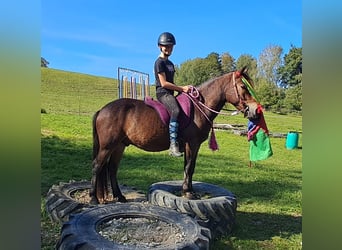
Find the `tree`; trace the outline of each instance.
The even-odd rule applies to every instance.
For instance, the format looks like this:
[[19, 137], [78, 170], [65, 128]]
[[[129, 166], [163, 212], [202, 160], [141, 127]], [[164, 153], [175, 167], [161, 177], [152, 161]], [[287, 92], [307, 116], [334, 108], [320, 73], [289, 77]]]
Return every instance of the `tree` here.
[[206, 74], [207, 76], [205, 80], [222, 75], [222, 71], [221, 66], [219, 54], [212, 52], [203, 60], [203, 62], [206, 68], [207, 74]]
[[281, 56], [283, 52], [283, 49], [279, 46], [274, 45], [270, 45], [263, 50], [259, 56], [258, 63], [258, 78], [262, 78], [266, 80], [268, 82], [274, 84], [278, 86], [279, 81], [278, 68], [280, 67], [281, 63]]
[[280, 86], [286, 90], [286, 96], [284, 99], [284, 105], [287, 109], [291, 110], [302, 111], [302, 48], [297, 48], [292, 45], [291, 46], [289, 53], [284, 56], [284, 62], [282, 66], [280, 66], [277, 73], [278, 73], [280, 81]]
[[181, 64], [180, 67], [176, 69], [175, 80], [176, 83], [180, 85], [192, 85], [196, 86], [199, 78], [200, 78], [201, 80], [202, 76], [200, 76], [201, 72], [195, 72], [197, 71], [201, 71], [200, 68], [201, 58], [197, 58], [192, 60], [188, 60]]
[[226, 52], [221, 55], [220, 60], [222, 73], [228, 73], [232, 71], [236, 70], [235, 61], [235, 59], [227, 52]]
[[222, 72], [218, 54], [213, 52], [209, 54], [206, 58], [198, 58], [184, 62], [180, 66], [176, 71], [175, 80], [178, 84], [183, 85], [192, 85], [197, 86], [202, 83], [210, 79], [222, 74]]
[[284, 106], [290, 110], [302, 111], [302, 83], [300, 83], [296, 85], [287, 89], [286, 92], [286, 96], [284, 100]]
[[50, 63], [46, 60], [44, 59], [46, 58], [41, 57], [41, 67], [47, 67], [45, 68], [49, 67], [47, 65]]
[[253, 80], [256, 79], [257, 66], [257, 62], [255, 58], [252, 56], [248, 54], [242, 54], [237, 60], [236, 65], [236, 69], [239, 70], [243, 68], [245, 66], [247, 66], [248, 70], [248, 74]]
[[285, 96], [284, 90], [280, 89], [279, 87], [274, 84], [269, 82], [264, 79], [259, 79], [259, 81], [255, 88], [258, 97], [260, 102], [264, 108], [274, 110], [279, 110], [282, 106], [283, 100]]
[[284, 108], [291, 110], [296, 110], [300, 111], [302, 108], [302, 87], [301, 83], [302, 79], [302, 49], [293, 47], [290, 49], [289, 53], [282, 58], [283, 49], [279, 46], [268, 46], [260, 54], [258, 61], [252, 56], [248, 54], [242, 54], [236, 61], [227, 51], [220, 56], [214, 52], [210, 53], [206, 58], [196, 58], [182, 63], [176, 70], [175, 81], [181, 85], [192, 85], [196, 86], [206, 81], [219, 75], [241, 69], [247, 65], [249, 75], [253, 80], [255, 86], [256, 92], [261, 104], [266, 108], [271, 110], [284, 112]]
[[297, 48], [292, 45], [289, 51], [289, 53], [284, 56], [284, 63], [278, 70], [278, 74], [280, 79], [280, 83], [282, 87], [286, 88], [300, 84], [302, 81], [302, 48]]

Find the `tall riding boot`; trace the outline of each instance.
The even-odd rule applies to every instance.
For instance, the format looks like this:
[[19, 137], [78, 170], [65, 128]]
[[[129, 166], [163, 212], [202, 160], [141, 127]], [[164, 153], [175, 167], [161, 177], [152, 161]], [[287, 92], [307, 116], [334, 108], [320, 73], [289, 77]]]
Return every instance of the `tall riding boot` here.
[[181, 154], [183, 153], [179, 152], [179, 148], [177, 140], [178, 128], [178, 122], [176, 121], [171, 121], [169, 125], [170, 142], [170, 146], [169, 153], [171, 156], [179, 157], [183, 155]]

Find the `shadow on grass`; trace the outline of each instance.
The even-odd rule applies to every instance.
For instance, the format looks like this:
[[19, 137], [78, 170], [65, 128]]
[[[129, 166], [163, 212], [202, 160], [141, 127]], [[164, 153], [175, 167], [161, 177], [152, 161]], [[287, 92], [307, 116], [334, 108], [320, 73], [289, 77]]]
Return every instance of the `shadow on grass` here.
[[276, 214], [265, 213], [255, 212], [239, 212], [238, 210], [236, 217], [236, 224], [233, 233], [232, 237], [236, 237], [243, 240], [254, 240], [259, 241], [272, 239], [272, 237], [277, 236], [284, 238], [287, 238], [295, 234], [300, 234], [302, 231], [302, 216], [296, 216]]
[[[279, 238], [288, 239], [293, 236], [301, 234], [302, 230], [302, 216], [295, 216], [285, 215], [254, 212], [239, 212], [238, 210], [236, 217], [236, 223], [231, 236], [227, 237], [216, 239], [211, 243], [210, 250], [225, 250], [248, 249], [255, 249], [256, 245], [260, 245], [257, 249], [279, 249], [272, 243], [273, 239], [279, 237]], [[262, 245], [268, 245], [270, 246], [263, 248]], [[289, 249], [289, 246], [280, 249]]]
[[[230, 156], [206, 155], [205, 156], [199, 155], [197, 162], [194, 176], [194, 180], [206, 182], [225, 187], [237, 195], [239, 199], [247, 199], [251, 197], [262, 200], [274, 198], [280, 190], [296, 191], [302, 188], [294, 181], [288, 181], [281, 176], [286, 174], [287, 178], [301, 178], [301, 173], [288, 173], [286, 170], [276, 169], [277, 174], [280, 174], [279, 178], [271, 175], [275, 173], [267, 173], [268, 169], [261, 167], [248, 169], [246, 163]], [[84, 179], [89, 181], [91, 177], [92, 148], [88, 143], [64, 139], [54, 136], [49, 136], [41, 138], [42, 176], [42, 193], [46, 193], [52, 184], [57, 184], [61, 181], [78, 180]], [[165, 154], [138, 151], [133, 153], [125, 153], [120, 165], [118, 179], [120, 183], [129, 185], [136, 184], [140, 188], [147, 189], [149, 185], [155, 182], [169, 180], [178, 180], [183, 178], [183, 158], [173, 158]]]
[[[264, 173], [270, 169], [261, 166], [252, 170], [242, 161], [231, 156], [199, 155], [194, 176], [194, 180], [210, 183], [221, 186], [233, 192], [240, 201], [263, 202], [273, 200], [275, 204], [285, 202], [279, 199], [279, 192], [294, 192], [301, 189], [300, 184], [295, 179], [301, 178], [301, 171], [286, 172], [287, 170], [276, 169], [277, 177], [268, 178]], [[90, 180], [91, 174], [92, 149], [88, 142], [68, 140], [53, 136], [43, 136], [41, 140], [42, 164], [42, 195], [44, 195], [53, 184], [57, 184], [61, 181], [67, 182], [71, 180]], [[119, 183], [129, 185], [144, 191], [153, 183], [160, 181], [173, 180], [179, 180], [183, 178], [183, 158], [172, 158], [165, 154], [135, 151], [124, 155], [119, 170]], [[232, 237], [242, 240], [268, 240], [275, 236], [286, 237], [301, 233], [302, 217], [298, 216], [253, 212], [238, 212], [236, 218], [237, 222]], [[290, 201], [288, 205], [298, 205], [298, 200]], [[286, 173], [286, 179], [282, 178]], [[240, 176], [248, 176], [243, 178]]]
[[41, 194], [45, 195], [51, 186], [60, 182], [69, 182], [69, 180], [90, 180], [91, 170], [91, 154], [92, 152], [90, 147], [85, 145], [80, 142], [70, 140], [62, 139], [56, 136], [41, 137]]

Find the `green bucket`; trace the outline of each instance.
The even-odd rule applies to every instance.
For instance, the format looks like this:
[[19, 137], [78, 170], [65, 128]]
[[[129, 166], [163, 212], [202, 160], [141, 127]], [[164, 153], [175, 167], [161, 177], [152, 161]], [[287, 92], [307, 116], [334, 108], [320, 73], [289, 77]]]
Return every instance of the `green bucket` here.
[[286, 148], [289, 149], [294, 149], [298, 148], [298, 144], [299, 134], [296, 132], [290, 131], [289, 133], [288, 131], [286, 142]]

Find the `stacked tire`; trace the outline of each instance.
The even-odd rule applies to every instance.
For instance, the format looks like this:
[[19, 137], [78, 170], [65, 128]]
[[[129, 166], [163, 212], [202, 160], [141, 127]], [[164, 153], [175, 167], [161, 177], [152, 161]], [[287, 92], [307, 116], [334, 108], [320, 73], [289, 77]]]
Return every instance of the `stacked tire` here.
[[154, 247], [154, 249], [209, 249], [210, 234], [210, 230], [199, 225], [195, 220], [190, 217], [172, 210], [150, 204], [132, 203], [117, 203], [119, 204], [99, 205], [98, 207], [90, 209], [78, 214], [70, 216], [70, 220], [64, 223], [61, 232], [61, 236], [55, 248], [59, 250], [82, 249], [104, 249], [102, 250], [119, 249], [125, 250], [138, 249], [135, 246], [127, 245], [109, 240], [102, 237], [98, 231], [98, 226], [102, 223], [114, 218], [137, 218], [141, 217], [164, 221], [176, 226], [186, 235], [186, 239], [171, 245], [165, 245]]
[[[79, 213], [86, 210], [90, 208], [96, 207], [96, 205], [90, 205], [89, 202], [81, 202], [75, 197], [75, 193], [84, 191], [88, 194], [91, 187], [91, 182], [86, 180], [78, 181], [71, 180], [67, 183], [63, 182], [59, 183], [59, 185], [53, 185], [49, 190], [47, 194], [46, 203], [46, 209], [51, 219], [56, 222], [63, 222], [67, 221], [70, 214], [74, 214]], [[120, 185], [120, 189], [125, 193], [134, 193], [135, 197], [132, 201], [146, 201], [146, 195], [142, 192], [130, 187], [124, 185]], [[127, 199], [130, 201], [132, 199]]]
[[[182, 181], [169, 181], [154, 183], [149, 188], [147, 198], [147, 202], [136, 202], [120, 203], [101, 205], [92, 205], [75, 200], [72, 194], [77, 191], [90, 190], [90, 181], [71, 181], [68, 183], [61, 183], [58, 185], [53, 185], [48, 192], [46, 200], [46, 208], [50, 216], [53, 221], [63, 223], [61, 231], [61, 236], [55, 248], [60, 249], [131, 249], [126, 246], [119, 245], [100, 236], [96, 230], [97, 226], [101, 221], [106, 220], [110, 217], [115, 217], [124, 215], [133, 217], [146, 216], [176, 224], [191, 236], [186, 242], [181, 242], [175, 249], [209, 249], [209, 240], [223, 235], [227, 235], [232, 232], [235, 222], [237, 203], [236, 196], [231, 192], [221, 187], [211, 184], [193, 181], [192, 185], [195, 193], [202, 195], [202, 199], [190, 200], [179, 195], [182, 190]], [[197, 232], [192, 234], [189, 232]]]
[[173, 209], [181, 213], [186, 214], [196, 219], [199, 224], [210, 229], [213, 237], [217, 237], [231, 233], [235, 222], [237, 203], [236, 196], [229, 191], [216, 185], [200, 182], [193, 182], [193, 189], [195, 193], [204, 194], [210, 198], [206, 199], [192, 200], [175, 195], [181, 193], [183, 181], [167, 181], [156, 183], [150, 186], [148, 196], [148, 201], [152, 204]]
[[47, 194], [46, 201], [46, 209], [51, 219], [55, 222], [63, 222], [67, 221], [70, 214], [74, 214], [79, 213], [89, 208], [94, 207], [91, 205], [86, 203], [82, 203], [78, 201], [73, 197], [73, 193], [78, 191], [82, 191], [90, 188], [91, 186], [89, 181], [73, 181], [73, 180], [67, 183], [62, 182], [57, 185], [53, 185], [49, 190]]

